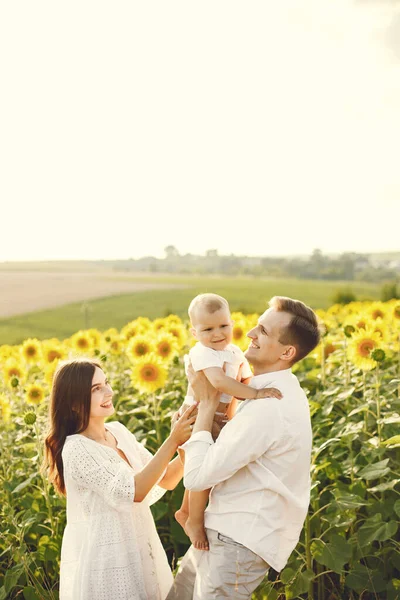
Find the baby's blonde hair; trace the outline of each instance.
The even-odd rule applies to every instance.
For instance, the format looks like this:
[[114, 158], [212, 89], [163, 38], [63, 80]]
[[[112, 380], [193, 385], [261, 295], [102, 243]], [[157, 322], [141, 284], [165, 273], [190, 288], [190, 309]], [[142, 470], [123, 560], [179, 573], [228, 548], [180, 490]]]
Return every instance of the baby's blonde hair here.
[[192, 323], [196, 316], [196, 313], [200, 307], [204, 309], [211, 314], [225, 307], [229, 312], [229, 305], [226, 299], [216, 294], [210, 293], [204, 293], [196, 296], [191, 302], [188, 309], [188, 312], [191, 323]]

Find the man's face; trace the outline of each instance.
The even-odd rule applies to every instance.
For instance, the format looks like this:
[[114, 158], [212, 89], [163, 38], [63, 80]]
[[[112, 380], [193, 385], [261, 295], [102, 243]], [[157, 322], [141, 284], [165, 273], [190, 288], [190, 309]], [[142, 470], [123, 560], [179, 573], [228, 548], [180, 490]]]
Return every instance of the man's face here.
[[[288, 313], [270, 308], [259, 317], [258, 325], [248, 332], [247, 336], [252, 340], [245, 354], [248, 361], [253, 365], [255, 374], [275, 371], [275, 367], [281, 366], [282, 360], [286, 360], [285, 351], [292, 346], [283, 344], [279, 341], [281, 331], [290, 323], [292, 316]], [[287, 369], [290, 365], [290, 361], [288, 361]]]
[[231, 317], [228, 309], [223, 308], [213, 313], [208, 313], [204, 308], [199, 307], [193, 320], [191, 331], [195, 338], [205, 346], [217, 350], [224, 350], [228, 344], [232, 342], [233, 328]]

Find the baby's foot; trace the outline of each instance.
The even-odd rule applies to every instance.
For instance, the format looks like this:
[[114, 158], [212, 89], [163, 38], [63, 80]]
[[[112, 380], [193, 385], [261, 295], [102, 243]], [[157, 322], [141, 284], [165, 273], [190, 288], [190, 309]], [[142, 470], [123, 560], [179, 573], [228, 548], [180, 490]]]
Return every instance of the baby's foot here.
[[187, 521], [190, 515], [181, 508], [177, 511], [176, 511], [174, 515], [176, 520], [182, 527], [185, 531]]
[[209, 549], [209, 545], [204, 526], [202, 522], [197, 523], [192, 521], [189, 516], [186, 522], [185, 529], [186, 533], [190, 539], [193, 545], [196, 549], [208, 551]]

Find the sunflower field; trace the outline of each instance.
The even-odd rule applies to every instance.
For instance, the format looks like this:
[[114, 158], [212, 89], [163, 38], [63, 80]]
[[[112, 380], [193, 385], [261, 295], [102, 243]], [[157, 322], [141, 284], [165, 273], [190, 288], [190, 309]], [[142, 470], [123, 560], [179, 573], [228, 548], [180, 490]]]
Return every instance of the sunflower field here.
[[[263, 600], [305, 599], [312, 600], [400, 599], [400, 431], [400, 300], [386, 302], [357, 302], [317, 312], [326, 329], [319, 348], [292, 368], [308, 395], [313, 427], [312, 487], [309, 513], [298, 545], [281, 574], [271, 570], [252, 598]], [[53, 375], [59, 361], [81, 355], [100, 358], [114, 391], [115, 414], [110, 418], [122, 422], [154, 453], [169, 433], [171, 416], [180, 405], [186, 390], [183, 356], [193, 342], [187, 324], [175, 315], [160, 319], [138, 318], [120, 329], [78, 331], [68, 339], [28, 340], [17, 346], [0, 345], [0, 520], [0, 600], [19, 598], [27, 600], [57, 599], [60, 550], [65, 521], [65, 499], [57, 496], [40, 467], [43, 456], [43, 440], [47, 433], [48, 399]], [[188, 540], [173, 516], [181, 503], [183, 488], [181, 484], [152, 507], [159, 533], [173, 569], [189, 545]], [[244, 350], [248, 344], [246, 333], [256, 323], [258, 315], [234, 314], [234, 342]]]

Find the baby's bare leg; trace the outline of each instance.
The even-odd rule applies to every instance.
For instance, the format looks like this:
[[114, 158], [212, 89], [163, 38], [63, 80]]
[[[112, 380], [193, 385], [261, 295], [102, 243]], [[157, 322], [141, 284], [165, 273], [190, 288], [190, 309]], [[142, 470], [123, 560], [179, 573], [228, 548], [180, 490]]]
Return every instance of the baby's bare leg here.
[[174, 515], [176, 520], [182, 527], [184, 529], [186, 528], [186, 524], [189, 517], [189, 491], [185, 490], [181, 507], [178, 511], [176, 511]]
[[[189, 491], [185, 489], [182, 504], [179, 510], [175, 512], [175, 518], [180, 525], [185, 529], [186, 523], [189, 516]], [[184, 450], [178, 447], [178, 453], [182, 463], [184, 464], [185, 454]]]
[[195, 548], [202, 550], [209, 550], [208, 540], [204, 528], [204, 512], [208, 501], [210, 490], [206, 490], [199, 492], [189, 492], [189, 517], [186, 522], [185, 530]]

